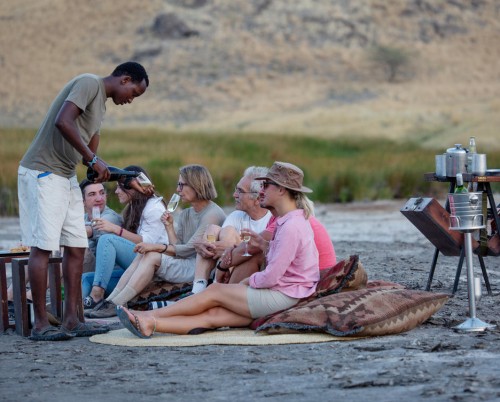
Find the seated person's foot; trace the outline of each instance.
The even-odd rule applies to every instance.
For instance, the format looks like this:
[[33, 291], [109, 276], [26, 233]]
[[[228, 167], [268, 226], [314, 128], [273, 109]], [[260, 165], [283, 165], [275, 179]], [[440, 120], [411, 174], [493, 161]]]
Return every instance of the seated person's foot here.
[[101, 300], [100, 301], [96, 301], [89, 295], [83, 299], [83, 302], [84, 310], [93, 309], [98, 305]]
[[116, 306], [113, 302], [106, 300], [101, 300], [92, 310], [88, 310], [84, 311], [84, 316], [90, 318], [107, 318], [116, 316]]
[[156, 319], [152, 316], [148, 318], [144, 315], [139, 316], [139, 315], [136, 311], [136, 315], [127, 309], [121, 306], [116, 307], [118, 317], [125, 328], [129, 330], [133, 334], [140, 338], [146, 339], [151, 337], [156, 330]]

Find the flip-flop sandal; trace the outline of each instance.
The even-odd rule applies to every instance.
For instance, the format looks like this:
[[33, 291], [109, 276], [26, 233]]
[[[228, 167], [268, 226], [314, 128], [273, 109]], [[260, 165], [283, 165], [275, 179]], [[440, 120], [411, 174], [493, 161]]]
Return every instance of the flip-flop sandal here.
[[190, 330], [187, 334], [190, 335], [199, 335], [208, 331], [214, 331], [215, 329], [210, 328], [198, 327]]
[[37, 341], [59, 341], [68, 340], [74, 337], [74, 335], [68, 333], [61, 329], [52, 326], [48, 326], [38, 331], [33, 328], [29, 337], [30, 340]]
[[86, 323], [80, 322], [75, 328], [69, 329], [61, 326], [62, 330], [76, 337], [88, 337], [109, 332], [110, 329], [109, 326], [96, 323], [84, 322]]
[[117, 315], [119, 319], [126, 329], [127, 329], [133, 334], [140, 338], [145, 339], [149, 339], [154, 333], [156, 329], [156, 319], [155, 324], [152, 335], [147, 336], [143, 334], [141, 328], [140, 323], [137, 316], [131, 313], [134, 319], [136, 326], [133, 325], [128, 316], [126, 312], [119, 306], [117, 306], [116, 311], [117, 311]]

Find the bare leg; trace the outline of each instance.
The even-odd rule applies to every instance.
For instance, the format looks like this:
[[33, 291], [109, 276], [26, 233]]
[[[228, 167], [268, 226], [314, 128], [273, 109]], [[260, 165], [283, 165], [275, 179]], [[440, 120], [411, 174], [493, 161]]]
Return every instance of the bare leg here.
[[66, 246], [64, 252], [62, 267], [65, 291], [64, 310], [64, 319], [62, 324], [65, 328], [70, 329], [74, 328], [80, 321], [78, 317], [78, 306], [81, 302], [80, 293], [81, 295], [81, 280], [83, 269], [83, 263], [85, 248], [70, 247]]
[[[122, 283], [121, 291], [127, 286], [135, 290], [136, 294], [143, 290], [152, 280], [155, 272], [161, 264], [161, 254], [156, 252], [150, 252], [142, 256], [139, 264], [135, 266], [133, 271], [126, 282]], [[109, 299], [117, 304], [122, 304], [130, 300], [122, 300], [124, 295], [120, 292], [114, 297]], [[122, 282], [123, 276], [120, 280], [119, 284]], [[138, 260], [137, 257], [134, 262]], [[129, 267], [126, 272], [130, 269]]]
[[250, 313], [247, 300], [247, 286], [238, 284], [222, 284], [214, 283], [204, 291], [186, 298], [180, 300], [172, 305], [158, 309], [147, 311], [133, 313], [141, 316], [146, 315], [154, 316], [156, 319], [161, 318], [175, 316], [186, 316], [197, 315], [215, 307], [223, 307], [241, 316], [250, 317]]
[[197, 254], [196, 258], [195, 269], [192, 292], [194, 293], [198, 293], [206, 289], [210, 275], [216, 264], [217, 259], [219, 258], [221, 249], [231, 247], [239, 242], [239, 235], [234, 228], [230, 226], [221, 229], [218, 225], [209, 225], [205, 232], [207, 234], [213, 234], [217, 240], [217, 243], [213, 246], [220, 251], [209, 256], [201, 254]]
[[239, 265], [234, 267], [230, 278], [229, 283], [238, 283], [252, 275], [254, 273], [259, 271], [264, 259], [262, 253], [251, 257], [246, 261]]
[[152, 316], [143, 315], [139, 316], [134, 311], [133, 313], [124, 308], [124, 309], [133, 325], [136, 325], [134, 316], [136, 316], [140, 325], [140, 331], [147, 336], [151, 335], [154, 331], [163, 333], [186, 334], [191, 330], [198, 327], [215, 329], [226, 326], [235, 327], [246, 327], [252, 322], [252, 318], [235, 313], [222, 307], [215, 307], [197, 315], [183, 316], [175, 316], [157, 319]]
[[[136, 271], [140, 265], [144, 256], [140, 254], [137, 254], [130, 266], [128, 267], [120, 278], [114, 290], [113, 289], [113, 293], [118, 293], [125, 288], [125, 287], [129, 281], [132, 276]], [[107, 298], [111, 298], [111, 296]]]
[[203, 258], [200, 254], [197, 254], [196, 259], [194, 281], [201, 279], [203, 279], [208, 280], [211, 271], [214, 269], [216, 262], [215, 260], [207, 258]]
[[32, 292], [34, 313], [34, 327], [36, 330], [40, 330], [50, 325], [48, 321], [46, 307], [46, 294], [47, 284], [48, 262], [51, 251], [42, 250], [36, 247], [31, 247], [28, 265], [28, 272], [30, 280]]

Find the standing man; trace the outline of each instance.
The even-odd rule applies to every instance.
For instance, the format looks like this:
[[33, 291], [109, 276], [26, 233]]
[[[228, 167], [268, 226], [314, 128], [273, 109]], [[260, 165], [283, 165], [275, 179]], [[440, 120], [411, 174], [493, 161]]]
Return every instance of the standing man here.
[[[107, 332], [109, 328], [83, 322], [78, 317], [78, 307], [81, 303], [80, 292], [84, 253], [88, 242], [83, 218], [84, 214], [82, 196], [76, 176], [76, 165], [83, 157], [83, 162], [98, 173], [97, 182], [107, 181], [110, 175], [107, 164], [96, 155], [100, 138], [100, 128], [106, 109], [106, 98], [111, 98], [116, 105], [128, 104], [145, 92], [149, 84], [149, 78], [144, 68], [136, 62], [126, 62], [116, 67], [111, 75], [104, 77], [88, 74], [79, 75], [65, 85], [53, 102], [33, 141], [21, 161], [18, 173], [18, 190], [22, 243], [31, 246], [28, 268], [33, 298], [35, 320], [30, 339], [37, 341], [65, 340], [75, 336], [87, 336]], [[64, 245], [63, 272], [65, 290], [64, 319], [61, 328], [52, 327], [48, 321], [46, 309], [46, 282], [50, 250], [56, 250]]]

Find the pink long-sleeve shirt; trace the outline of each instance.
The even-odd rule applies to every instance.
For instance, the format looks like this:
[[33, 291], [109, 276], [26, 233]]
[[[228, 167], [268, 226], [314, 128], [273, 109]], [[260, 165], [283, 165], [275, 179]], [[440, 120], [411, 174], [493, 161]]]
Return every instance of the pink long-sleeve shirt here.
[[252, 274], [248, 282], [252, 288], [266, 288], [279, 291], [290, 297], [303, 298], [310, 296], [315, 291], [319, 276], [318, 253], [314, 240], [314, 235], [309, 221], [305, 219], [302, 209], [296, 209], [277, 219], [277, 224], [273, 240], [271, 240], [267, 257], [266, 270]]

